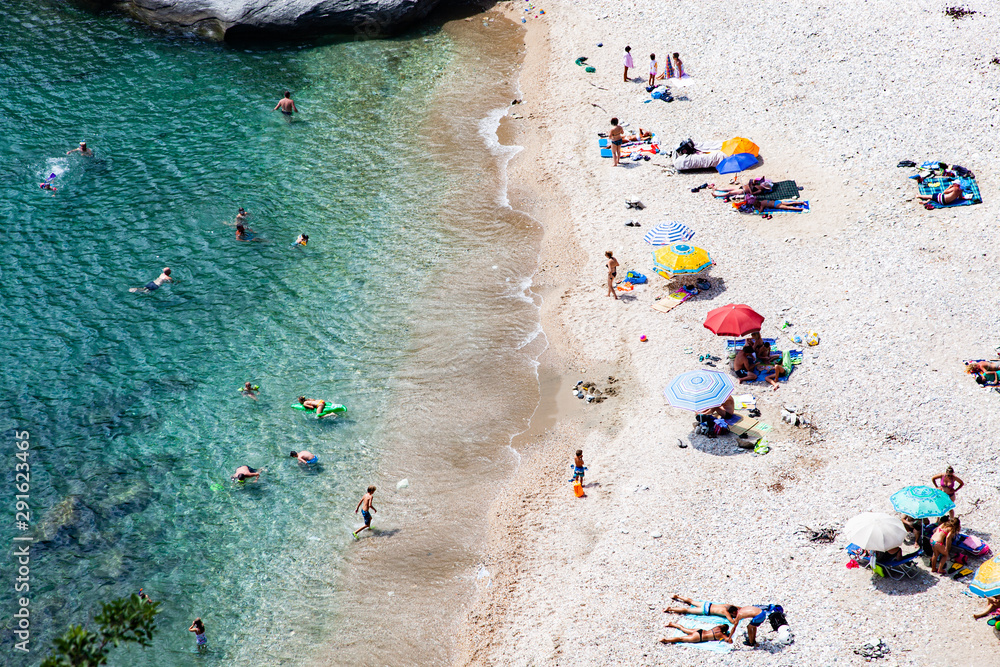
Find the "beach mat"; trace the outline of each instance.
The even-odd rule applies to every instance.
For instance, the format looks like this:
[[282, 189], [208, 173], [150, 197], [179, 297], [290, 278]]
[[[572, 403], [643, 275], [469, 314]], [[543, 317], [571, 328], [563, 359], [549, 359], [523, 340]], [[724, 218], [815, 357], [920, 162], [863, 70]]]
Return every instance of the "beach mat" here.
[[791, 180], [774, 182], [771, 191], [757, 196], [758, 199], [774, 201], [784, 199], [798, 199], [799, 195], [798, 187], [795, 181]]
[[954, 181], [958, 181], [962, 188], [965, 198], [944, 206], [934, 201], [927, 202], [934, 208], [945, 208], [978, 204], [982, 204], [982, 198], [976, 179], [965, 178], [933, 177], [925, 180], [918, 185], [920, 195], [931, 196], [941, 193]]
[[674, 292], [659, 300], [654, 302], [651, 307], [654, 310], [665, 313], [670, 311], [674, 308], [690, 298], [692, 294], [682, 290]]
[[[678, 624], [691, 629], [703, 629], [707, 630], [721, 624], [731, 625], [725, 617], [708, 616], [684, 615], [677, 622]], [[689, 643], [676, 643], [674, 647], [687, 647], [724, 654], [733, 650], [733, 645], [722, 641], [711, 641], [713, 642]], [[684, 633], [673, 628], [666, 628], [665, 637], [681, 637]]]

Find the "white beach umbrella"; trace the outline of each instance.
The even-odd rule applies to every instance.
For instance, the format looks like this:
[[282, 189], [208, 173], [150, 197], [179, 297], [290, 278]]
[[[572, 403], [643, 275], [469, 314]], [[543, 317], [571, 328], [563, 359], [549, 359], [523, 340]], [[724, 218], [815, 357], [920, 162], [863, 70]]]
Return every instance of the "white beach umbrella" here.
[[907, 533], [906, 529], [901, 520], [896, 516], [884, 513], [863, 513], [853, 518], [846, 523], [844, 530], [844, 537], [862, 549], [884, 551], [901, 546]]

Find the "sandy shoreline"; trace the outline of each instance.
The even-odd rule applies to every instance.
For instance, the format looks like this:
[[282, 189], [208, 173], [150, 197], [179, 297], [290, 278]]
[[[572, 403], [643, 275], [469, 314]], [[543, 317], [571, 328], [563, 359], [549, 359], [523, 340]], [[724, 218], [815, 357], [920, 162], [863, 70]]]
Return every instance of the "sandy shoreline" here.
[[[544, 223], [543, 253], [535, 286], [545, 299], [542, 316], [550, 347], [544, 356], [543, 409], [556, 423], [516, 444], [524, 457], [513, 480], [494, 505], [485, 566], [491, 578], [481, 585], [458, 644], [458, 664], [862, 664], [852, 648], [880, 636], [893, 651], [883, 665], [994, 664], [999, 648], [991, 629], [970, 617], [981, 603], [962, 594], [967, 585], [924, 573], [914, 582], [896, 584], [845, 568], [844, 541], [815, 546], [795, 531], [801, 526], [837, 526], [861, 511], [892, 511], [887, 496], [907, 484], [923, 484], [950, 463], [968, 484], [957, 502], [966, 527], [988, 541], [1000, 541], [996, 446], [998, 394], [978, 388], [962, 371], [961, 359], [988, 357], [1000, 340], [1000, 321], [990, 312], [999, 296], [991, 221], [997, 219], [996, 98], [1000, 68], [991, 62], [996, 19], [977, 15], [954, 22], [936, 6], [903, 7], [886, 2], [848, 3], [831, 9], [807, 4], [704, 3], [660, 9], [554, 2], [525, 24], [527, 53], [519, 81], [525, 102], [509, 122], [525, 149], [510, 166], [511, 201]], [[749, 303], [768, 318], [765, 327], [786, 320], [823, 337], [779, 392], [750, 387], [772, 431], [772, 452], [760, 458], [736, 449], [731, 438], [709, 441], [691, 435], [690, 414], [665, 406], [659, 391], [673, 375], [699, 366], [696, 355], [723, 349], [701, 325], [707, 310], [729, 303]], [[660, 133], [668, 150], [685, 138], [751, 137], [761, 146], [764, 165], [750, 174], [795, 179], [814, 208], [809, 214], [747, 219], [689, 188], [716, 179], [710, 172], [672, 175], [663, 155], [630, 169], [596, 158], [596, 131], [605, 131], [610, 114]], [[738, 646], [728, 655], [656, 644], [669, 617], [661, 611], [673, 592], [742, 604], [783, 604], [797, 641], [783, 650]], [[604, 249], [612, 249], [624, 266], [650, 275], [649, 249], [640, 238], [655, 222], [677, 219], [697, 230], [695, 242], [713, 251], [715, 289], [665, 315], [648, 308], [666, 290], [660, 277], [616, 304], [601, 289]], [[985, 204], [941, 211], [919, 209], [901, 159], [957, 161], [977, 173]], [[631, 43], [642, 76], [647, 52], [680, 51], [693, 78], [683, 101], [651, 103], [639, 84], [621, 82], [621, 48]], [[578, 378], [604, 383], [610, 374], [619, 378], [620, 394], [600, 405], [584, 405], [568, 392]], [[567, 481], [571, 452], [582, 446], [588, 463], [588, 499], [576, 500]], [[780, 404], [806, 406], [817, 428], [811, 432], [780, 424]], [[939, 54], [951, 70], [947, 95], [939, 64], [926, 62], [927, 53]], [[588, 75], [572, 61], [583, 54], [599, 71]], [[643, 212], [625, 211], [626, 196], [647, 203]], [[742, 31], [717, 19], [739, 15]], [[509, 16], [520, 22], [521, 3], [510, 3]], [[628, 218], [642, 221], [640, 230], [622, 226]]]

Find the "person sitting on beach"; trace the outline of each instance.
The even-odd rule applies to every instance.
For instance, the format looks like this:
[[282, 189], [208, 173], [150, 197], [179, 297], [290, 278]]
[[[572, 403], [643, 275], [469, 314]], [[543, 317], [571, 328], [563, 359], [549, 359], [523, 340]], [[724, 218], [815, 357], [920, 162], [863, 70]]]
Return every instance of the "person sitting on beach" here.
[[977, 620], [993, 614], [998, 611], [1000, 611], [1000, 596], [986, 597], [985, 601], [987, 604], [987, 608], [978, 614], [974, 613], [973, 618]]
[[686, 603], [687, 607], [668, 607], [664, 609], [664, 613], [673, 613], [694, 615], [715, 616], [724, 617], [732, 624], [736, 624], [736, 616], [739, 611], [739, 607], [735, 605], [718, 604], [709, 602], [697, 603], [692, 599], [683, 597], [678, 594], [674, 594], [671, 599], [675, 601]]
[[672, 56], [677, 78], [680, 79], [685, 77], [685, 73], [683, 68], [683, 64], [680, 57], [678, 52], [674, 52]]
[[259, 478], [260, 472], [246, 465], [242, 465], [236, 469], [235, 473], [231, 477], [231, 481], [243, 481], [250, 478]]
[[750, 382], [755, 381], [759, 375], [755, 372], [756, 362], [754, 358], [754, 350], [751, 344], [747, 342], [737, 353], [733, 365], [733, 369], [741, 384], [745, 382]]
[[257, 392], [259, 391], [259, 387], [250, 383], [251, 382], [246, 382], [239, 392], [243, 395], [249, 397], [257, 401]]
[[764, 378], [767, 383], [773, 386], [773, 390], [777, 390], [779, 387], [779, 379], [783, 376], [787, 376], [788, 371], [781, 363], [776, 363], [765, 373]]
[[961, 185], [958, 181], [952, 181], [943, 192], [932, 195], [917, 195], [920, 200], [937, 202], [940, 206], [950, 204], [964, 197]]
[[954, 524], [954, 519], [948, 519], [938, 525], [931, 537], [930, 543], [932, 548], [932, 552], [930, 566], [931, 570], [935, 571], [939, 574], [945, 574], [946, 570], [946, 566], [954, 537], [958, 532]]
[[730, 396], [719, 406], [699, 411], [697, 414], [716, 415], [724, 420], [726, 420], [734, 416], [735, 402], [732, 396]]
[[620, 162], [621, 152], [621, 146], [624, 140], [624, 129], [619, 125], [619, 121], [616, 116], [611, 119], [612, 128], [608, 135], [609, 143], [610, 141], [613, 160], [613, 166], [618, 166]]
[[297, 452], [295, 451], [290, 451], [289, 457], [293, 458], [297, 458], [298, 461], [304, 464], [318, 463], [318, 457], [307, 450]]
[[319, 399], [306, 399], [303, 395], [298, 398], [299, 403], [308, 410], [314, 411], [318, 419], [322, 419], [328, 415], [322, 414], [327, 404], [325, 400]]
[[682, 643], [698, 643], [714, 641], [724, 641], [728, 643], [732, 643], [732, 635], [729, 625], [721, 624], [707, 630], [697, 629], [690, 629], [673, 622], [669, 622], [665, 625], [679, 630], [686, 634], [680, 637], [662, 638], [658, 641], [665, 644]]
[[88, 157], [93, 156], [92, 150], [88, 148], [86, 142], [82, 140], [79, 144], [78, 148], [67, 151], [67, 155], [74, 153], [79, 153], [83, 156], [87, 156]]
[[754, 355], [758, 363], [768, 363], [781, 355], [771, 353], [771, 344], [765, 341], [761, 336], [760, 331], [750, 333], [750, 343], [753, 347]]

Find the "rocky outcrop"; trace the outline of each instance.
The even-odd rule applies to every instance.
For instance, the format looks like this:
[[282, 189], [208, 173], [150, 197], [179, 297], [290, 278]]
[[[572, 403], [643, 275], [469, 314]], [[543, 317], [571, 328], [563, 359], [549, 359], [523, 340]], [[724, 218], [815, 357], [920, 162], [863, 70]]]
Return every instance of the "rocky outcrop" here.
[[249, 39], [271, 35], [276, 37], [295, 36], [334, 32], [353, 34], [363, 38], [374, 38], [390, 34], [407, 24], [426, 16], [440, 0], [113, 0], [111, 4], [138, 19], [157, 28], [194, 33], [205, 38], [217, 40]]

